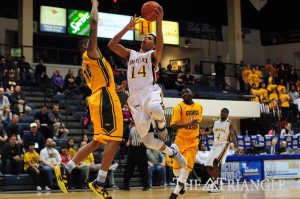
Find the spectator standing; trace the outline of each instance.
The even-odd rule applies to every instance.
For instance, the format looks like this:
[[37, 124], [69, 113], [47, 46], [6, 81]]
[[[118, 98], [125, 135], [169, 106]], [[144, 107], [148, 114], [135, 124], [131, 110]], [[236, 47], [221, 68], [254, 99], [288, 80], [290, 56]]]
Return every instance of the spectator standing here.
[[215, 72], [216, 74], [216, 78], [215, 80], [216, 86], [220, 86], [220, 84], [224, 93], [227, 93], [226, 88], [225, 76], [226, 66], [222, 61], [222, 56], [218, 55], [220, 56], [217, 56], [217, 61], [214, 65]]
[[243, 90], [245, 94], [249, 94], [250, 88], [248, 82], [248, 76], [252, 73], [251, 69], [251, 65], [249, 64], [247, 64], [245, 69], [243, 69], [242, 73], [242, 77], [244, 85], [244, 90]]
[[284, 88], [282, 89], [282, 93], [283, 94], [279, 95], [281, 106], [282, 115], [281, 120], [290, 122], [291, 121], [290, 112], [290, 97], [287, 93], [286, 88]]
[[295, 72], [295, 67], [291, 65], [290, 68], [290, 69], [287, 75], [287, 80], [289, 84], [289, 87], [290, 89], [292, 85], [295, 85], [296, 87], [296, 83], [298, 79], [298, 75], [296, 71]]
[[296, 120], [296, 117], [298, 113], [298, 108], [297, 99], [299, 98], [299, 94], [297, 90], [296, 91], [296, 86], [292, 84], [290, 87], [290, 92], [289, 90], [288, 94], [290, 98], [290, 109], [293, 115], [294, 121]]
[[35, 70], [34, 76], [35, 78], [36, 86], [40, 86], [42, 84], [40, 83], [44, 83], [48, 80], [45, 79], [49, 78], [47, 76], [46, 65], [45, 67], [43, 59], [40, 59], [38, 65], [36, 65]]
[[59, 137], [63, 137], [64, 138], [68, 136], [69, 130], [65, 128], [65, 124], [63, 122], [61, 114], [59, 112], [59, 106], [58, 104], [54, 104], [53, 107], [52, 112], [49, 113], [49, 118], [51, 125], [52, 123], [53, 130], [53, 134], [55, 138]]

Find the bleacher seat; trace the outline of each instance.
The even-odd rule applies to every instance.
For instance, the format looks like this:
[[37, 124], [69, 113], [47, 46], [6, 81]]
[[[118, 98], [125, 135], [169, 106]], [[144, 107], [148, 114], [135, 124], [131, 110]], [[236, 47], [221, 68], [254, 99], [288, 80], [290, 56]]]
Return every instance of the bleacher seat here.
[[7, 191], [18, 190], [35, 190], [35, 188], [32, 177], [28, 174], [22, 174], [18, 175], [5, 175], [0, 177], [0, 190]]
[[60, 138], [58, 139], [54, 139], [55, 145], [55, 147], [60, 148], [61, 146], [65, 146], [67, 144], [67, 140], [69, 139], [64, 139]]
[[30, 123], [34, 121], [34, 120], [33, 116], [26, 116], [24, 117], [19, 117], [19, 123]]

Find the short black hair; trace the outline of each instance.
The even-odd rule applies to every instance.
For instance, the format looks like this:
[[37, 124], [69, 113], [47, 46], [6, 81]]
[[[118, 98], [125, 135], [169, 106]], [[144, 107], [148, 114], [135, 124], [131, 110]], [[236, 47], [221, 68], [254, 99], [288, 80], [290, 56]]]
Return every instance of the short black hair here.
[[220, 111], [226, 111], [227, 113], [228, 114], [229, 114], [229, 110], [226, 108], [224, 108]]
[[80, 40], [79, 39], [78, 46], [79, 51], [85, 43], [86, 45], [88, 41], [88, 38], [84, 38]]
[[156, 35], [153, 33], [149, 33], [147, 34], [153, 36], [155, 45], [156, 43]]
[[35, 144], [34, 142], [29, 142], [28, 145], [28, 147], [32, 145], [36, 145]]

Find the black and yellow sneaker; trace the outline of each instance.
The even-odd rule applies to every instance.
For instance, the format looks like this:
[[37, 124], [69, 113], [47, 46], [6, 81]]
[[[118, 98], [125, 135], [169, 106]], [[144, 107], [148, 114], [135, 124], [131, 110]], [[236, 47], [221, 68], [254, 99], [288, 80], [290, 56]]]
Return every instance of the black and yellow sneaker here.
[[175, 199], [179, 196], [178, 195], [172, 192], [169, 198], [170, 199]]
[[93, 182], [89, 183], [89, 187], [93, 192], [97, 194], [97, 196], [101, 199], [112, 199], [111, 195], [110, 197], [105, 187], [105, 183], [101, 184], [103, 183], [97, 182], [95, 179]]
[[55, 175], [57, 180], [57, 183], [59, 187], [63, 193], [68, 193], [68, 178], [69, 174], [67, 170], [63, 167], [57, 166], [55, 166], [54, 171], [55, 171]]

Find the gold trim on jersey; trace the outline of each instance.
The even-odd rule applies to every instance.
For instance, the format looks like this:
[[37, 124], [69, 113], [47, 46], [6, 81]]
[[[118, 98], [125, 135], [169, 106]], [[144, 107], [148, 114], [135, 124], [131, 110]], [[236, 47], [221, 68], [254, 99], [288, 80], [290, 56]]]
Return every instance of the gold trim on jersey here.
[[222, 160], [224, 157], [226, 153], [228, 147], [230, 143], [228, 142], [227, 142], [224, 148], [220, 154], [221, 155], [217, 158], [219, 165], [222, 161]]

